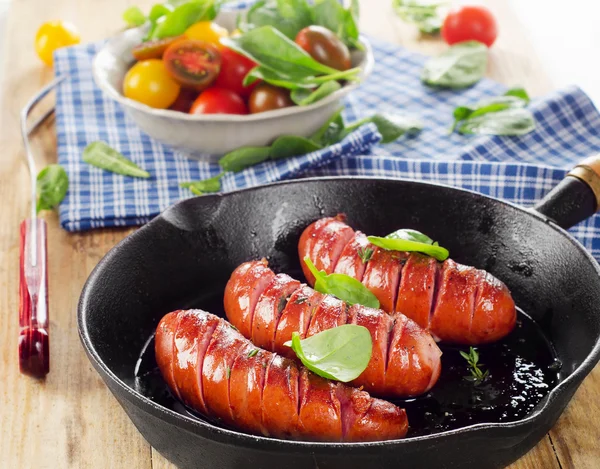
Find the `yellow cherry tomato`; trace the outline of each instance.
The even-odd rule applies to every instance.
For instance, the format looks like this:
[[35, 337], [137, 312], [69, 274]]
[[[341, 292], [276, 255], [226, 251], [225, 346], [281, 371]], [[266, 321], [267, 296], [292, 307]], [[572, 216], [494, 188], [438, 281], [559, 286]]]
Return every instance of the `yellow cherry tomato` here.
[[50, 21], [41, 25], [36, 34], [35, 43], [35, 48], [38, 55], [43, 62], [51, 66], [53, 63], [53, 53], [56, 49], [77, 44], [80, 42], [80, 36], [73, 24], [62, 21]]
[[213, 22], [207, 21], [202, 21], [192, 25], [185, 31], [184, 35], [190, 39], [195, 39], [210, 43], [220, 47], [220, 39], [228, 36], [228, 30]]
[[123, 87], [124, 96], [142, 103], [154, 108], [165, 109], [174, 103], [180, 91], [180, 85], [173, 80], [167, 71], [164, 62], [159, 59], [151, 59], [137, 62], [125, 75]]

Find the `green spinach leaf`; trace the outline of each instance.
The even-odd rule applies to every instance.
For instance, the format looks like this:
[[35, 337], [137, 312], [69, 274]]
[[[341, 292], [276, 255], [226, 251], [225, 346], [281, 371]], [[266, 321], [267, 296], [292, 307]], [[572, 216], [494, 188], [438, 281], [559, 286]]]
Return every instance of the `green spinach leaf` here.
[[368, 241], [374, 245], [387, 250], [407, 252], [419, 252], [433, 257], [439, 261], [443, 261], [449, 257], [449, 251], [441, 246], [426, 235], [416, 230], [404, 229], [393, 232], [385, 237], [367, 236]]
[[322, 147], [311, 140], [303, 137], [293, 136], [280, 136], [272, 143], [269, 155], [270, 159], [274, 160], [287, 158], [290, 157], [302, 155], [321, 149]]
[[337, 143], [342, 140], [345, 127], [345, 124], [342, 116], [343, 108], [339, 108], [322, 126], [315, 134], [311, 136], [311, 140], [315, 142], [316, 144], [325, 147]]
[[464, 134], [481, 134], [492, 135], [515, 136], [523, 135], [535, 130], [536, 124], [532, 113], [526, 109], [519, 108], [515, 109], [507, 109], [476, 116], [468, 119], [459, 124], [458, 129], [459, 133]]
[[83, 151], [83, 161], [102, 169], [123, 175], [141, 178], [150, 178], [150, 174], [125, 157], [119, 152], [104, 142], [100, 141], [89, 143]]
[[413, 117], [401, 114], [383, 113], [385, 114], [377, 114], [363, 119], [346, 127], [344, 133], [344, 137], [361, 126], [370, 123], [374, 123], [382, 137], [381, 143], [385, 144], [396, 140], [401, 136], [405, 134], [414, 134], [419, 132], [423, 128], [423, 124], [417, 119]]
[[311, 77], [320, 74], [335, 74], [339, 71], [318, 63], [307, 53], [278, 30], [271, 26], [264, 26], [252, 30], [238, 37], [228, 38], [221, 40], [224, 45], [252, 59], [263, 67], [268, 68], [279, 74], [296, 80]]
[[362, 326], [349, 324], [328, 329], [301, 341], [298, 331], [292, 334], [292, 340], [283, 344], [292, 348], [300, 360], [309, 370], [322, 377], [342, 382], [352, 381], [362, 374], [369, 364], [372, 353], [372, 339], [369, 330]]
[[138, 27], [144, 24], [147, 19], [139, 7], [135, 6], [131, 6], [124, 11], [123, 15], [123, 19], [129, 27]]
[[339, 82], [333, 80], [324, 83], [314, 90], [303, 88], [296, 88], [292, 90], [290, 97], [295, 104], [302, 106], [311, 104], [320, 100], [339, 90], [342, 87]]
[[206, 193], [210, 193], [219, 192], [221, 187], [220, 182], [225, 173], [222, 172], [217, 175], [207, 179], [198, 181], [186, 182], [180, 183], [180, 187], [189, 189], [193, 193], [196, 195], [202, 195]]
[[159, 39], [181, 35], [192, 25], [197, 22], [205, 20], [210, 21], [216, 16], [217, 12], [214, 0], [193, 0], [177, 5], [173, 10], [161, 17], [164, 20], [157, 22], [152, 34], [152, 39]]
[[456, 89], [468, 87], [478, 82], [484, 75], [486, 70], [488, 57], [488, 48], [483, 44], [476, 41], [466, 41], [454, 45], [441, 54], [428, 60], [425, 65], [421, 75], [421, 79], [423, 83], [430, 86]]
[[241, 31], [246, 32], [259, 27], [266, 26], [272, 26], [276, 28], [287, 37], [294, 40], [299, 31], [310, 24], [310, 11], [308, 5], [305, 0], [300, 0], [292, 2], [298, 10], [298, 15], [290, 14], [291, 10], [292, 4], [279, 0], [263, 1], [256, 2], [245, 15], [241, 15], [240, 21], [238, 25]]
[[64, 198], [68, 190], [69, 184], [68, 177], [63, 167], [57, 164], [53, 164], [44, 168], [37, 176], [36, 187], [38, 195], [36, 207], [38, 213], [43, 210], [50, 210], [59, 205]]
[[222, 167], [224, 171], [229, 171], [238, 172], [246, 168], [265, 161], [269, 158], [270, 152], [270, 146], [264, 146], [262, 147], [243, 147], [232, 151], [222, 157], [219, 161], [219, 165]]
[[421, 0], [394, 0], [393, 4], [396, 12], [401, 19], [408, 23], [415, 24], [422, 33], [427, 34], [437, 34], [440, 32], [443, 20], [438, 11], [438, 8], [446, 4], [446, 2], [432, 2]]
[[380, 304], [376, 296], [364, 285], [356, 279], [347, 275], [334, 273], [326, 275], [325, 271], [319, 271], [307, 255], [303, 260], [316, 279], [314, 289], [319, 292], [332, 295], [345, 302], [351, 305], [358, 304], [373, 308], [379, 308]]

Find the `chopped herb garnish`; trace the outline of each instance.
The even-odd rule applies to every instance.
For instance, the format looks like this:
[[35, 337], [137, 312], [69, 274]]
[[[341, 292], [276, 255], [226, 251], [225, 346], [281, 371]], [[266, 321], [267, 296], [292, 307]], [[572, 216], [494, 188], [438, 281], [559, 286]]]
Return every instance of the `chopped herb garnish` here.
[[305, 303], [308, 299], [307, 297], [299, 297], [295, 300], [295, 304], [301, 304]]
[[251, 358], [257, 355], [258, 353], [258, 349], [255, 349], [251, 350], [248, 354], [248, 358]]
[[366, 247], [358, 250], [359, 257], [361, 258], [362, 262], [366, 264], [372, 257], [374, 251], [372, 248]]
[[460, 350], [460, 355], [467, 361], [471, 375], [472, 376], [466, 376], [465, 379], [472, 381], [477, 385], [481, 384], [484, 381], [488, 378], [489, 374], [489, 370], [484, 371], [480, 368], [484, 365], [479, 362], [479, 354], [475, 348], [471, 347], [470, 346], [469, 353]]
[[231, 324], [229, 324], [231, 328], [238, 332], [239, 332], [238, 328], [235, 326]]
[[226, 369], [226, 375], [227, 379], [230, 379], [231, 373], [231, 369], [232, 368], [228, 367]]

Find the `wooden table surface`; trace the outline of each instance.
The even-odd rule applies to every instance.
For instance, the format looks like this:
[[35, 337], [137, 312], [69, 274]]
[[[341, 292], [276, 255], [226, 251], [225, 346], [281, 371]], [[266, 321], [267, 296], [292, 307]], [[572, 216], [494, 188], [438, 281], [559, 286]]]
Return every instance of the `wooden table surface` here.
[[[45, 215], [49, 225], [49, 286], [51, 329], [51, 372], [45, 381], [37, 381], [20, 375], [17, 361], [18, 225], [29, 213], [29, 184], [18, 127], [18, 112], [30, 96], [52, 77], [52, 71], [41, 64], [33, 50], [33, 39], [38, 25], [46, 20], [59, 18], [71, 21], [79, 27], [83, 41], [94, 41], [110, 35], [122, 26], [121, 13], [130, 3], [147, 7], [154, 2], [147, 0], [14, 0], [7, 20], [5, 61], [0, 68], [0, 202], [0, 349], [0, 468], [144, 468], [165, 469], [174, 467], [149, 446], [134, 427], [91, 366], [79, 342], [76, 324], [76, 306], [81, 289], [89, 273], [105, 253], [132, 230], [100, 230], [83, 234], [70, 234], [60, 229], [55, 212]], [[577, 392], [574, 399], [554, 428], [534, 449], [510, 467], [514, 469], [537, 468], [596, 468], [600, 466], [600, 447], [597, 443], [597, 423], [600, 418], [600, 372], [597, 367]], [[508, 85], [522, 84], [535, 96], [552, 90], [552, 82], [543, 72], [527, 40], [526, 30], [502, 0], [487, 0], [499, 19], [501, 35], [491, 54], [489, 76]], [[389, 0], [362, 0], [361, 28], [364, 32], [431, 55], [444, 47], [438, 39], [421, 39], [414, 28], [400, 22], [393, 14]], [[34, 147], [40, 166], [56, 161], [56, 140], [53, 124], [49, 123], [37, 135]]]

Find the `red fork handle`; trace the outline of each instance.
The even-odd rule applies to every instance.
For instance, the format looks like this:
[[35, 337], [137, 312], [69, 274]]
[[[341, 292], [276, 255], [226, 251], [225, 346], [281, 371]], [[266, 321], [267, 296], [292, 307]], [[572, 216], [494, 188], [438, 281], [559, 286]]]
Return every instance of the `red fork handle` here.
[[[37, 218], [32, 220], [24, 220], [20, 226], [20, 273], [19, 296], [19, 357], [20, 369], [22, 373], [36, 378], [44, 378], [49, 371], [49, 343], [48, 328], [49, 324], [47, 278], [47, 231], [45, 221]], [[32, 254], [31, 243], [35, 243], [35, 259]]]

